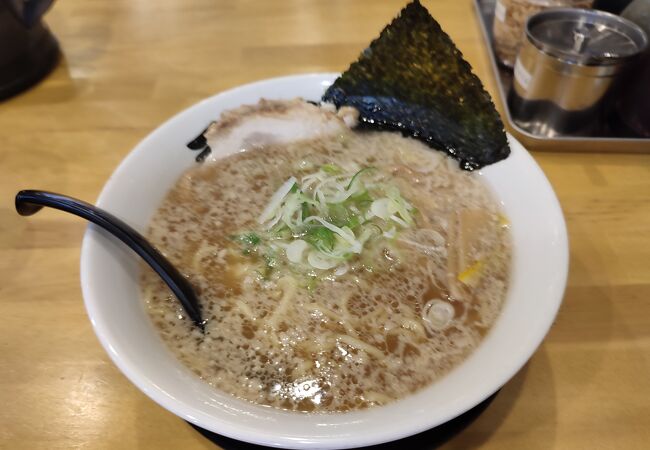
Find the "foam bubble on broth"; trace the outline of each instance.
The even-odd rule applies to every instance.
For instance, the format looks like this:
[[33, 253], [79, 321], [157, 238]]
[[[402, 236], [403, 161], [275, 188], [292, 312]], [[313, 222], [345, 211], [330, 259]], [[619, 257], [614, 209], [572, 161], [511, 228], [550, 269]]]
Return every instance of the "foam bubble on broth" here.
[[[459, 170], [454, 161], [414, 140], [394, 133], [345, 131], [333, 136], [257, 148], [191, 169], [180, 178], [154, 216], [147, 236], [183, 271], [197, 289], [207, 323], [205, 336], [186, 318], [164, 283], [147, 269], [143, 272], [142, 287], [149, 315], [172, 352], [195, 373], [216, 388], [252, 402], [291, 410], [328, 412], [354, 410], [387, 403], [406, 396], [435, 381], [456, 366], [475, 348], [495, 321], [506, 294], [511, 251], [506, 219], [479, 175]], [[377, 168], [399, 187], [402, 196], [417, 208], [414, 227], [400, 231], [394, 239], [378, 238], [349, 263], [351, 269], [341, 276], [323, 270], [317, 284], [309, 289], [286, 261], [281, 260], [271, 273], [261, 275], [256, 258], [244, 255], [230, 237], [243, 231], [259, 229], [257, 218], [276, 189], [291, 176], [299, 177], [323, 164]]]

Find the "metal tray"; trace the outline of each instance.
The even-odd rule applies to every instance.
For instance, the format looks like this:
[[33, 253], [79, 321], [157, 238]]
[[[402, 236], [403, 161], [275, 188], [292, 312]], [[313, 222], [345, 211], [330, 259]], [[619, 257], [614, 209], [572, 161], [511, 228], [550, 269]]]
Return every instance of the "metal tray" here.
[[494, 18], [494, 7], [497, 0], [473, 0], [476, 13], [478, 17], [483, 38], [485, 42], [493, 72], [495, 76], [497, 86], [506, 121], [506, 127], [528, 150], [606, 152], [626, 152], [631, 153], [650, 152], [650, 139], [613, 136], [561, 136], [549, 137], [533, 134], [523, 129], [512, 119], [507, 102], [507, 96], [512, 84], [512, 71], [499, 66], [492, 44], [492, 25]]

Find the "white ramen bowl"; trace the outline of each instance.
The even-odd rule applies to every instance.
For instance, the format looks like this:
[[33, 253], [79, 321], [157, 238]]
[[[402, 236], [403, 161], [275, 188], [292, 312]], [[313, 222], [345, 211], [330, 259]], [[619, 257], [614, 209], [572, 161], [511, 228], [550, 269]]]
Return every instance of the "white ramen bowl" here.
[[[493, 394], [523, 366], [540, 344], [554, 320], [563, 296], [568, 268], [568, 245], [565, 223], [558, 200], [543, 172], [519, 142], [509, 136], [512, 153], [507, 159], [482, 169], [479, 173], [495, 192], [512, 224], [513, 262], [508, 295], [499, 318], [478, 348], [461, 364], [443, 378], [415, 394], [385, 406], [345, 413], [309, 414], [290, 412], [252, 404], [215, 390], [180, 364], [165, 346], [146, 314], [139, 292], [139, 265], [136, 255], [95, 226], [89, 226], [83, 241], [81, 256], [81, 283], [87, 311], [97, 336], [114, 362], [127, 377], [147, 395], [169, 411], [202, 428], [239, 440], [271, 446], [294, 448], [351, 448], [394, 440], [435, 427], [463, 413]], [[317, 100], [338, 74], [310, 74], [271, 79], [235, 88], [202, 101], [170, 119], [144, 139], [119, 166], [105, 185], [96, 204], [121, 218], [138, 230], [144, 231], [155, 210], [182, 172], [195, 164], [196, 153], [187, 149], [186, 144], [223, 111], [245, 104], [255, 103], [262, 97], [273, 99], [303, 98]]]

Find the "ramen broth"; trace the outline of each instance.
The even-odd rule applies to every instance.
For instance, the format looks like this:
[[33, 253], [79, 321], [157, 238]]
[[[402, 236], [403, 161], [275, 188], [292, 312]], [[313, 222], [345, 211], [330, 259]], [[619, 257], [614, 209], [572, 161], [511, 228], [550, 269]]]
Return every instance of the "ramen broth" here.
[[[493, 324], [505, 299], [511, 254], [507, 221], [480, 175], [460, 170], [457, 162], [415, 140], [394, 133], [346, 131], [329, 137], [258, 147], [189, 169], [178, 181], [155, 214], [147, 235], [177, 267], [182, 268], [198, 291], [206, 324], [203, 335], [186, 316], [160, 278], [146, 269], [142, 282], [148, 313], [171, 351], [191, 370], [214, 387], [248, 401], [289, 410], [332, 412], [354, 410], [387, 403], [414, 393], [449, 372], [473, 350]], [[372, 197], [350, 208], [362, 216], [347, 229], [370, 228], [361, 250], [357, 247], [333, 262], [337, 266], [320, 270], [284, 250], [300, 236], [275, 224], [276, 234], [259, 221], [278, 189], [294, 176], [296, 183], [292, 190], [304, 189], [306, 196], [319, 183], [308, 184], [314, 176], [344, 179], [343, 190], [356, 182], [344, 174], [357, 174], [367, 193], [382, 186], [410, 208], [400, 216], [381, 218], [359, 210], [362, 204], [373, 211]], [[323, 242], [311, 240], [304, 251], [311, 252]]]

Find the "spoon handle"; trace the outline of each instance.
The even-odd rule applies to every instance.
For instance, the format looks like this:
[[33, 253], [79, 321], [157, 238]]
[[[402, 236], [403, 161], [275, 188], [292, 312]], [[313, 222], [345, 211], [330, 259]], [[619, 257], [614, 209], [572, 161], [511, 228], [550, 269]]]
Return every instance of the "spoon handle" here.
[[64, 211], [81, 217], [104, 229], [128, 246], [144, 259], [158, 274], [166, 283], [181, 303], [187, 314], [198, 327], [203, 330], [204, 323], [201, 317], [200, 305], [193, 289], [188, 280], [159, 252], [138, 232], [121, 220], [109, 213], [95, 206], [80, 200], [60, 194], [45, 191], [31, 190], [22, 190], [16, 195], [15, 206], [18, 213], [23, 216], [33, 215], [45, 206]]

